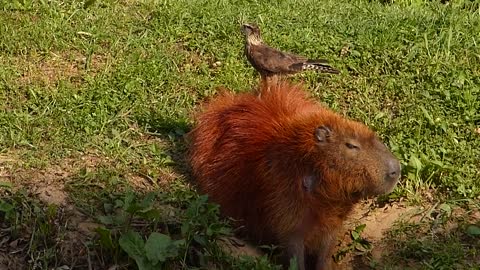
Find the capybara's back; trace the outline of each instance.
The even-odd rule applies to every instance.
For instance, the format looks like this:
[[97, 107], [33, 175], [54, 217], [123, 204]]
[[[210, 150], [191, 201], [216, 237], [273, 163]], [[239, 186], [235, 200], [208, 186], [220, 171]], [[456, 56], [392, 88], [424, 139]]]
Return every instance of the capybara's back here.
[[249, 93], [235, 94], [225, 92], [206, 104], [196, 118], [196, 127], [190, 132], [190, 151], [189, 158], [194, 178], [202, 192], [209, 195], [210, 200], [219, 204], [224, 215], [234, 218], [258, 241], [282, 244], [290, 256], [296, 256], [299, 269], [305, 269], [304, 257], [315, 257], [317, 269], [327, 269], [336, 234], [353, 205], [363, 197], [391, 192], [399, 177], [400, 166], [398, 161], [371, 130], [362, 124], [345, 119], [308, 98], [302, 88], [283, 82], [260, 90], [260, 96]]

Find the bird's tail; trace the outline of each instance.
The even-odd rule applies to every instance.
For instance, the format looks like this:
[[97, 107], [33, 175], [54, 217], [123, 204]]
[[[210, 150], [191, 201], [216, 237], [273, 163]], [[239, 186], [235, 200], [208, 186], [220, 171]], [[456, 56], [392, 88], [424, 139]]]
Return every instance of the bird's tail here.
[[308, 60], [305, 62], [297, 63], [293, 65], [292, 64], [292, 68], [300, 70], [315, 70], [324, 73], [340, 74], [339, 70], [336, 69], [330, 66], [326, 60], [321, 59], [319, 60]]

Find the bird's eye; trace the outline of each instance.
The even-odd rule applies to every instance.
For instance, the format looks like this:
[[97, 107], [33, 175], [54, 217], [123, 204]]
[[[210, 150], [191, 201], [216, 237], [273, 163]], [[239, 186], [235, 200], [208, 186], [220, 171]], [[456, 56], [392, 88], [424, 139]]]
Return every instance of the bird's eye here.
[[359, 149], [359, 146], [356, 145], [351, 143], [347, 143], [345, 144], [347, 148], [352, 149]]

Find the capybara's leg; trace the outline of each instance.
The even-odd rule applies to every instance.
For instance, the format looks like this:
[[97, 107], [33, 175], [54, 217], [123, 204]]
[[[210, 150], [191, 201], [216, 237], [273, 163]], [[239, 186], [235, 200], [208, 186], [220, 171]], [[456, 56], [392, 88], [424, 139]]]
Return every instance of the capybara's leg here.
[[304, 238], [303, 234], [298, 233], [294, 233], [287, 241], [287, 258], [290, 260], [295, 258], [297, 263], [298, 270], [305, 270], [305, 253]]

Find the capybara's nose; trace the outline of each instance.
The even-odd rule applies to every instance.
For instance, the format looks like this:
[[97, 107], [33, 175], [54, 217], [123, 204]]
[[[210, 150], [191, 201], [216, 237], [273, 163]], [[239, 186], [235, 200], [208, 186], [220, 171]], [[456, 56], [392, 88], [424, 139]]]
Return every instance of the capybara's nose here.
[[386, 162], [387, 162], [387, 171], [386, 180], [389, 181], [397, 181], [401, 173], [401, 167], [400, 163], [397, 158], [391, 157], [393, 158], [388, 158]]

